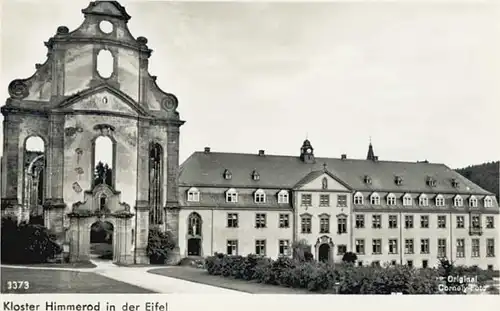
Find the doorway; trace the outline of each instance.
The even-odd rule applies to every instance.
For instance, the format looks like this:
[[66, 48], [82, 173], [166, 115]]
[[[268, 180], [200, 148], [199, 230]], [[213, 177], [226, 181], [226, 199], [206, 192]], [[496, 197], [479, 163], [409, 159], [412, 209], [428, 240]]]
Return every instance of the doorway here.
[[188, 239], [188, 256], [201, 256], [201, 239], [197, 238], [192, 238]]
[[110, 222], [106, 221], [97, 221], [91, 225], [90, 236], [90, 253], [91, 257], [107, 260], [113, 260], [113, 235], [114, 227]]
[[330, 258], [330, 245], [326, 243], [319, 245], [318, 260], [321, 262], [329, 262]]

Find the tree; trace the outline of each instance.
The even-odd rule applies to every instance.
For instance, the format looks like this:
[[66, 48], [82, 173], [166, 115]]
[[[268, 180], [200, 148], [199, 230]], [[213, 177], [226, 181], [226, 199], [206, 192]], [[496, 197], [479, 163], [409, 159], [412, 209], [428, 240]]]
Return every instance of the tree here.
[[357, 260], [357, 255], [355, 253], [351, 252], [346, 252], [343, 256], [342, 261], [346, 263], [349, 263], [354, 264]]
[[105, 184], [112, 186], [112, 168], [106, 163], [101, 162], [103, 161], [99, 161], [96, 166], [95, 168], [94, 177], [94, 185]]
[[461, 175], [475, 183], [486, 190], [491, 192], [495, 194], [498, 201], [500, 198], [500, 161], [492, 162], [469, 166], [465, 168], [455, 170]]
[[292, 247], [292, 252], [293, 258], [298, 260], [301, 261], [308, 261], [312, 260], [313, 257], [311, 251], [311, 245], [308, 244], [307, 240], [303, 239], [302, 240], [293, 242]]

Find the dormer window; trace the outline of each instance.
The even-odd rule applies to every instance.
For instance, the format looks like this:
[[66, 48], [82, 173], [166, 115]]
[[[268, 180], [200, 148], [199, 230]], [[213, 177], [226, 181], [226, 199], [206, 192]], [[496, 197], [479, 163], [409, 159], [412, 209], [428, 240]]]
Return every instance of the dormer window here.
[[260, 180], [260, 176], [258, 172], [255, 170], [252, 172], [252, 178], [255, 182], [256, 181]]
[[453, 188], [459, 188], [459, 183], [456, 179], [452, 179], [451, 183]]
[[364, 200], [363, 195], [363, 194], [358, 192], [358, 193], [355, 194], [354, 199], [354, 204], [357, 205], [362, 205]]
[[265, 203], [266, 199], [266, 195], [264, 191], [261, 188], [254, 193], [254, 202], [257, 203]]
[[371, 205], [380, 205], [380, 196], [376, 193], [372, 193], [372, 195], [370, 197], [370, 201]]
[[413, 200], [411, 194], [408, 193], [403, 196], [403, 205], [406, 206], [411, 206], [413, 202]]
[[435, 201], [435, 205], [439, 207], [441, 207], [445, 205], [445, 201], [444, 197], [440, 194], [436, 196]]
[[284, 190], [281, 190], [278, 194], [278, 203], [281, 204], [288, 204], [289, 202], [289, 195], [288, 191]]
[[238, 194], [235, 189], [231, 188], [226, 193], [226, 202], [231, 203], [236, 203], [238, 200]]
[[370, 176], [366, 175], [364, 177], [364, 183], [370, 185], [372, 184], [372, 180]]
[[476, 197], [475, 196], [471, 196], [469, 200], [469, 206], [472, 207], [477, 207], [478, 205], [478, 201]]
[[198, 189], [193, 187], [194, 188], [189, 189], [187, 193], [187, 201], [190, 202], [199, 202], [200, 198], [200, 193]]
[[462, 207], [463, 205], [463, 199], [460, 195], [456, 195], [458, 196], [455, 196], [454, 201], [454, 206], [457, 207]]
[[428, 198], [426, 194], [421, 194], [419, 198], [419, 205], [422, 206], [428, 206]]
[[229, 180], [231, 180], [232, 176], [231, 172], [227, 169], [226, 169], [223, 174], [224, 179]]
[[484, 207], [488, 208], [489, 207], [493, 207], [493, 199], [491, 197], [487, 196], [484, 199]]
[[402, 185], [403, 181], [403, 178], [400, 176], [396, 176], [395, 179], [395, 184], [399, 186]]
[[427, 177], [426, 184], [431, 187], [435, 187], [436, 185], [436, 181], [435, 179], [431, 177]]
[[393, 193], [389, 193], [391, 194], [388, 194], [386, 198], [387, 204], [388, 205], [396, 205], [396, 198], [394, 194]]

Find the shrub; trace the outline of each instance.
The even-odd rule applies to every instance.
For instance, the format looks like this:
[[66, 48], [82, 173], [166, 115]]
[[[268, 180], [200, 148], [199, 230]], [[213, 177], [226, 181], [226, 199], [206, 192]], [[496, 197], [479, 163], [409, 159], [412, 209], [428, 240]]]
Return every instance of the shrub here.
[[292, 247], [292, 257], [297, 260], [300, 261], [307, 261], [312, 259], [311, 247], [305, 239], [304, 239], [297, 241], [293, 242]]
[[20, 264], [45, 263], [54, 258], [62, 252], [62, 247], [57, 243], [54, 235], [46, 228], [37, 224], [28, 224], [24, 223], [18, 224], [15, 219], [8, 217], [2, 217], [1, 238], [1, 259], [3, 263]]
[[414, 269], [404, 266], [390, 267], [386, 268], [380, 267], [356, 267], [351, 264], [338, 264], [334, 266], [324, 263], [302, 261], [286, 257], [281, 257], [276, 260], [250, 255], [245, 257], [239, 256], [230, 256], [222, 254], [216, 254], [206, 259], [206, 268], [209, 274], [248, 280], [255, 280], [262, 283], [298, 288], [303, 288], [311, 291], [328, 292], [337, 291], [343, 294], [390, 294], [394, 292], [401, 292], [405, 294], [433, 294], [437, 292], [438, 284], [438, 271], [431, 269]]
[[355, 253], [351, 252], [346, 252], [343, 256], [342, 261], [346, 263], [350, 263], [353, 264], [355, 263], [357, 259], [357, 255]]
[[164, 264], [168, 257], [169, 251], [175, 248], [175, 243], [171, 237], [170, 233], [162, 231], [156, 228], [154, 228], [149, 230], [147, 250], [147, 254], [150, 259], [150, 263], [155, 264]]

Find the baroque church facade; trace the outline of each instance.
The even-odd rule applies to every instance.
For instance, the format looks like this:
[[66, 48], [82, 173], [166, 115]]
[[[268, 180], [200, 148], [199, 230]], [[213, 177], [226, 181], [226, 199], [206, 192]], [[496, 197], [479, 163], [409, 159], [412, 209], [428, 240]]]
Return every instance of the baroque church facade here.
[[[178, 101], [174, 95], [161, 90], [148, 70], [148, 64], [151, 54], [146, 37], [133, 37], [127, 26], [130, 16], [117, 1], [95, 1], [83, 10], [84, 20], [78, 28], [72, 31], [64, 26], [57, 27], [57, 33], [45, 43], [48, 50], [46, 63], [35, 65], [35, 72], [30, 78], [13, 80], [8, 87], [10, 97], [1, 109], [4, 119], [4, 153], [2, 159], [2, 214], [15, 214], [21, 222], [40, 215], [45, 226], [55, 233], [71, 261], [88, 260], [91, 228], [93, 223], [100, 221], [111, 223], [113, 230], [113, 261], [125, 264], [150, 263], [146, 252], [149, 227], [155, 226], [175, 234], [178, 224], [178, 195], [177, 180], [179, 161], [179, 130], [183, 123], [177, 111]], [[111, 171], [108, 183], [95, 183], [95, 145], [100, 138], [110, 141]], [[26, 142], [33, 136], [42, 140], [44, 153], [26, 151]], [[101, 65], [105, 62], [112, 65], [108, 69]]]
[[[47, 43], [48, 54], [46, 62], [35, 66], [35, 74], [27, 79], [16, 79], [9, 84], [10, 97], [0, 111], [4, 116], [4, 153], [2, 159], [2, 214], [15, 214], [20, 221], [41, 218], [45, 226], [54, 232], [72, 262], [89, 258], [90, 231], [93, 223], [105, 221], [113, 225], [113, 261], [125, 264], [141, 264], [149, 262], [146, 252], [149, 229], [153, 227], [169, 232], [177, 244], [169, 260], [176, 263], [180, 258], [208, 256], [217, 252], [243, 255], [254, 253], [274, 258], [291, 255], [292, 244], [301, 240], [308, 244], [315, 259], [326, 261], [340, 261], [347, 251], [356, 252], [359, 265], [387, 262], [417, 266], [435, 266], [439, 257], [446, 257], [460, 264], [499, 269], [495, 246], [498, 241], [498, 202], [494, 196], [444, 165], [425, 162], [380, 161], [375, 155], [371, 143], [366, 159], [332, 158], [316, 158], [310, 140], [304, 141], [297, 156], [268, 155], [262, 150], [254, 154], [216, 153], [207, 148], [193, 154], [179, 167], [179, 133], [183, 123], [177, 111], [178, 102], [175, 96], [160, 89], [147, 68], [151, 52], [144, 37], [133, 38], [127, 26], [130, 17], [122, 6], [115, 1], [95, 1], [83, 10], [84, 20], [80, 27], [72, 31], [62, 25]], [[95, 182], [95, 156], [97, 141], [102, 138], [111, 141], [111, 171], [105, 182]], [[45, 152], [26, 151], [26, 142], [33, 137], [41, 138]], [[105, 54], [112, 60], [112, 68], [107, 74], [98, 69]]]

